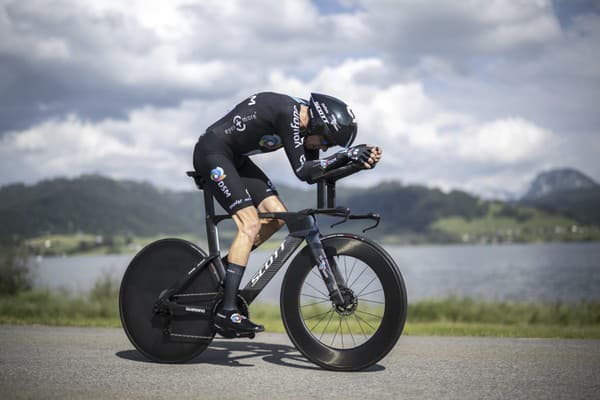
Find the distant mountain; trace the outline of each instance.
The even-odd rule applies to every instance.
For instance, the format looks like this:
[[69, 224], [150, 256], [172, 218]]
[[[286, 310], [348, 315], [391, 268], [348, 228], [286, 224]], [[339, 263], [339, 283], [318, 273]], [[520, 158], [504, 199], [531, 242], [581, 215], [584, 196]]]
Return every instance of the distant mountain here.
[[600, 185], [584, 174], [574, 169], [565, 168], [548, 171], [538, 175], [532, 183], [528, 191], [520, 201], [520, 203], [566, 214], [585, 224], [600, 224]]
[[591, 189], [600, 187], [597, 183], [587, 176], [579, 171], [569, 168], [564, 168], [560, 169], [556, 169], [540, 173], [531, 184], [529, 189], [523, 197], [523, 200], [531, 200], [540, 199], [546, 196], [562, 192], [582, 190]]

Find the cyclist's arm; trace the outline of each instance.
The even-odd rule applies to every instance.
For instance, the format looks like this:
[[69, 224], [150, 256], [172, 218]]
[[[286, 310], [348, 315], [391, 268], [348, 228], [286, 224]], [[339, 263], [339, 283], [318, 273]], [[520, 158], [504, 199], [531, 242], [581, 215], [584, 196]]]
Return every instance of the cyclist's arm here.
[[303, 141], [300, 135], [300, 115], [299, 117], [300, 107], [296, 104], [291, 104], [286, 110], [279, 113], [275, 121], [275, 127], [282, 140], [283, 146], [293, 171], [300, 180], [305, 181], [312, 182], [317, 176], [322, 175], [322, 169], [321, 160], [309, 160], [310, 155], [305, 152]]
[[372, 168], [379, 160], [381, 152], [379, 148], [364, 144], [341, 150], [334, 154], [326, 158], [312, 161], [306, 161], [299, 172], [305, 176], [305, 181], [311, 183], [323, 177], [328, 172], [350, 164], [353, 164], [359, 167], [359, 169], [365, 169]]
[[341, 151], [323, 159], [305, 161], [296, 171], [296, 175], [302, 180], [312, 183], [322, 177], [327, 172], [348, 164], [349, 160], [345, 153], [345, 149]]
[[302, 141], [299, 134], [299, 106], [293, 105], [284, 113], [280, 113], [275, 123], [277, 130], [282, 138], [284, 148], [289, 161], [296, 176], [301, 180], [309, 183], [313, 183], [320, 178], [327, 172], [351, 163], [362, 164], [366, 165], [372, 147], [365, 145], [360, 145], [348, 149], [344, 149], [324, 159], [309, 160]]

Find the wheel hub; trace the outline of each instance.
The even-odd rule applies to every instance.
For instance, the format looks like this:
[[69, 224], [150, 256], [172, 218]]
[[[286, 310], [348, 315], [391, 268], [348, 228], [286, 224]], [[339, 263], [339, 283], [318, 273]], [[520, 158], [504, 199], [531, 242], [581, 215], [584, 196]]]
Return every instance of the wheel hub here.
[[358, 299], [352, 290], [348, 288], [340, 288], [340, 292], [344, 300], [344, 304], [335, 306], [337, 313], [341, 315], [346, 316], [351, 315], [356, 310], [358, 303]]

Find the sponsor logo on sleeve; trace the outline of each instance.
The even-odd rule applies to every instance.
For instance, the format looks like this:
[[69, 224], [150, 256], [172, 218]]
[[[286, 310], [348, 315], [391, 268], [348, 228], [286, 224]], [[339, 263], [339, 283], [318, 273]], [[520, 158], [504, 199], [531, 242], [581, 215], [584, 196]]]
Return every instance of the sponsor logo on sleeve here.
[[242, 117], [238, 115], [236, 115], [233, 120], [233, 124], [234, 124], [236, 130], [240, 132], [245, 130], [246, 129], [246, 125], [242, 119]]
[[234, 131], [241, 132], [245, 131], [247, 127], [247, 122], [257, 119], [257, 115], [255, 111], [254, 113], [245, 116], [235, 115], [232, 121], [232, 125], [225, 130], [225, 134], [232, 134]]
[[231, 210], [242, 203], [242, 201], [243, 200], [239, 199], [235, 201], [228, 207], [229, 209], [230, 210]]
[[293, 137], [294, 145], [295, 148], [298, 148], [303, 145], [303, 139], [300, 134], [300, 117], [298, 107], [294, 106], [293, 108], [292, 117], [292, 121], [290, 125], [292, 129], [292, 133]]
[[210, 175], [212, 180], [215, 182], [219, 182], [225, 179], [227, 175], [224, 173], [224, 169], [221, 167], [218, 166], [212, 170]]
[[227, 198], [231, 197], [231, 193], [224, 181], [224, 180], [227, 176], [224, 171], [225, 170], [221, 167], [218, 166], [212, 170], [211, 171], [210, 175], [211, 179], [212, 180], [217, 183], [217, 185], [221, 191], [225, 196]]

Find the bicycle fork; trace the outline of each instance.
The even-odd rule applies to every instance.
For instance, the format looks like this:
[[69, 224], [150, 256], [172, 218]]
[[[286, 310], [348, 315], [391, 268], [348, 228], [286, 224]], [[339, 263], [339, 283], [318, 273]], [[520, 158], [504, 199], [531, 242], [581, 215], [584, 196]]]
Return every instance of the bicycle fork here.
[[345, 302], [339, 287], [338, 282], [345, 284], [343, 279], [336, 269], [334, 271], [328, 260], [326, 253], [323, 248], [320, 238], [319, 230], [316, 230], [309, 233], [306, 238], [308, 244], [315, 263], [328, 290], [330, 298], [336, 306], [343, 306]]

